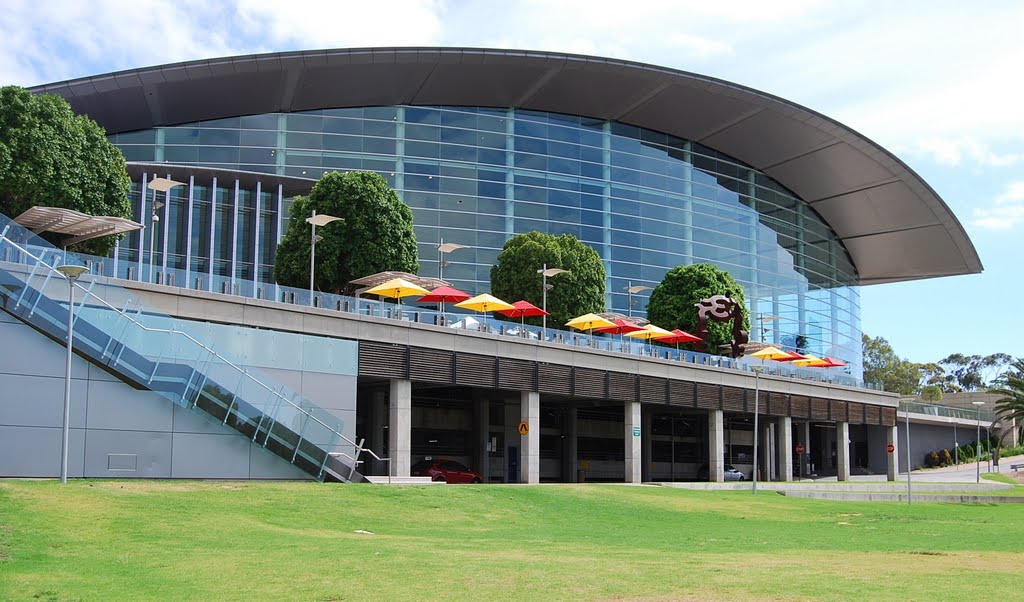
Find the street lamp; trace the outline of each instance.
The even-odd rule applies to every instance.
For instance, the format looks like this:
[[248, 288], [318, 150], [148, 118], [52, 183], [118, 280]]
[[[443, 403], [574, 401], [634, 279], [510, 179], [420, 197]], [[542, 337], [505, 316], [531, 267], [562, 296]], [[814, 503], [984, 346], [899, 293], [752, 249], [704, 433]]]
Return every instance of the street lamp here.
[[154, 274], [154, 244], [156, 236], [156, 228], [159, 221], [159, 216], [157, 211], [165, 205], [155, 199], [157, 192], [164, 192], [166, 201], [166, 194], [173, 188], [177, 186], [184, 185], [184, 183], [165, 178], [156, 177], [147, 184], [147, 188], [153, 191], [153, 201], [151, 215], [151, 219], [152, 231], [150, 235], [150, 242], [149, 257], [150, 261], [149, 280], [152, 283]]
[[641, 292], [645, 290], [651, 290], [653, 287], [641, 285], [633, 286], [630, 280], [625, 288], [627, 292], [628, 296], [628, 317], [631, 318], [632, 316], [632, 307], [634, 303], [631, 295]]
[[752, 488], [752, 492], [755, 496], [757, 492], [758, 470], [759, 416], [759, 376], [764, 367], [760, 365], [750, 367], [755, 374], [755, 394], [753, 451]]
[[442, 237], [437, 247], [439, 256], [438, 258], [439, 272], [438, 280], [443, 280], [443, 268], [449, 263], [443, 260], [443, 254], [452, 252], [459, 249], [468, 248], [467, 246], [456, 243], [445, 243]]
[[976, 464], [976, 483], [980, 484], [980, 408], [986, 402], [982, 401], [971, 401], [972, 405], [976, 406], [977, 410], [976, 445], [975, 444]]
[[74, 285], [78, 277], [88, 269], [83, 266], [65, 264], [56, 268], [68, 281], [69, 289], [67, 333], [66, 362], [62, 432], [62, 444], [60, 478], [61, 483], [67, 483], [70, 410], [70, 400], [71, 378], [73, 334], [74, 296]]
[[536, 272], [542, 275], [542, 294], [543, 298], [542, 303], [542, 309], [544, 313], [542, 319], [542, 339], [546, 341], [546, 318], [547, 314], [546, 307], [546, 297], [549, 286], [546, 281], [548, 277], [553, 277], [564, 273], [568, 273], [568, 270], [557, 268], [547, 268], [546, 263]]
[[762, 313], [757, 314], [758, 317], [760, 333], [760, 342], [766, 342], [765, 337], [767, 329], [765, 328], [764, 323], [765, 322], [775, 321], [781, 319], [781, 317], [776, 315], [770, 315]]
[[323, 238], [316, 235], [316, 226], [324, 226], [332, 222], [341, 220], [341, 218], [325, 214], [318, 215], [314, 209], [311, 217], [304, 220], [311, 225], [311, 240], [310, 263], [310, 306], [314, 308], [314, 286], [315, 264], [315, 244]]
[[[911, 446], [910, 423], [910, 408], [909, 403], [904, 406], [906, 430], [906, 444], [907, 466], [907, 497], [908, 507], [912, 502], [912, 487], [911, 474], [912, 470], [911, 461]], [[898, 471], [898, 450], [896, 452], [897, 473]]]

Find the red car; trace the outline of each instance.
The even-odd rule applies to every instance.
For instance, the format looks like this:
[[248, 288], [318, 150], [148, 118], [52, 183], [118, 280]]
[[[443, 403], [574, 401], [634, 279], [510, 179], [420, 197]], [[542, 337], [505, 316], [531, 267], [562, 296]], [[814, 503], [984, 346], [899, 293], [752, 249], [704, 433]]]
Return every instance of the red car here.
[[472, 470], [458, 462], [450, 460], [424, 460], [412, 465], [411, 470], [411, 476], [428, 476], [434, 481], [452, 483], [470, 483], [477, 484], [483, 482], [482, 475], [478, 472]]

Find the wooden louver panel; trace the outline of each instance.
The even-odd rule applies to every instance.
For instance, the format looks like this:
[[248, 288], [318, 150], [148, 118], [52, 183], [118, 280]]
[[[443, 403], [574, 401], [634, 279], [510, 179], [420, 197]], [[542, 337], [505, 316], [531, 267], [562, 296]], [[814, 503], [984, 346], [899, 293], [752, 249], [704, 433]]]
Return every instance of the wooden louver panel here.
[[407, 363], [407, 357], [409, 350], [407, 346], [376, 342], [362, 341], [359, 345], [359, 375], [401, 379], [408, 378], [406, 371]]
[[865, 405], [865, 424], [874, 425], [880, 424], [880, 409], [878, 406], [870, 405]]
[[676, 405], [681, 405], [689, 407], [693, 407], [695, 403], [694, 397], [696, 388], [695, 383], [676, 380], [669, 380], [669, 403]]
[[612, 372], [608, 374], [608, 398], [628, 402], [637, 401], [637, 379], [636, 375]]
[[552, 364], [540, 364], [538, 368], [538, 379], [537, 388], [539, 392], [553, 394], [568, 396], [572, 395], [572, 368], [568, 366]]
[[697, 407], [708, 409], [721, 409], [720, 390], [718, 386], [699, 383], [697, 385]]
[[[745, 393], [744, 389], [734, 387], [724, 386], [722, 389], [722, 409], [726, 411], [743, 412], [747, 412], [745, 400]], [[752, 402], [753, 393], [751, 393], [751, 413], [753, 406], [753, 400]]]
[[890, 427], [896, 425], [897, 417], [897, 412], [895, 408], [885, 407], [881, 409], [881, 425]]
[[537, 387], [534, 381], [535, 369], [535, 363], [523, 360], [500, 358], [498, 360], [498, 387], [502, 389], [507, 389], [525, 391], [533, 391]]
[[781, 416], [789, 416], [789, 401], [788, 394], [775, 392], [771, 392], [768, 403], [768, 413], [772, 415]]
[[417, 381], [443, 383], [452, 383], [454, 354], [450, 351], [434, 349], [411, 347], [410, 352], [410, 380]]
[[791, 416], [797, 418], [810, 418], [810, 401], [808, 397], [804, 396], [797, 396], [795, 395], [791, 397]]
[[599, 399], [606, 399], [606, 373], [602, 370], [583, 368], [575, 368], [574, 387], [573, 395], [577, 397]]
[[470, 386], [494, 387], [496, 383], [496, 362], [494, 357], [473, 354], [457, 353], [455, 357], [456, 365], [455, 376], [456, 384]]
[[848, 421], [848, 409], [847, 402], [842, 401], [832, 400], [830, 403], [831, 420], [836, 421], [841, 421], [845, 422]]
[[864, 405], [857, 402], [848, 402], [848, 422], [851, 424], [864, 424]]
[[668, 403], [668, 382], [666, 379], [641, 375], [639, 378], [639, 386], [640, 402], [649, 403], [663, 404]]
[[811, 398], [811, 419], [816, 420], [829, 420], [829, 409], [827, 400], [819, 398]]

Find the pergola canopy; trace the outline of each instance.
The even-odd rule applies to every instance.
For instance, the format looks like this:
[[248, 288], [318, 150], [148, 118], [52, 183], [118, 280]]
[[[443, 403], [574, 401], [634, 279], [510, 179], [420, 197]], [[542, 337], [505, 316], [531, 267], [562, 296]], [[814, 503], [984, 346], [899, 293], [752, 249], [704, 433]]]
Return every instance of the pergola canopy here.
[[113, 133], [241, 115], [383, 105], [468, 106], [533, 109], [617, 121], [699, 142], [761, 170], [804, 199], [831, 226], [846, 247], [857, 270], [860, 285], [980, 272], [982, 265], [974, 247], [959, 221], [933, 189], [898, 158], [857, 132], [821, 114], [772, 95], [718, 79], [677, 70], [619, 60], [546, 52], [459, 48], [374, 48], [293, 52], [211, 59], [132, 70], [40, 86], [32, 91], [58, 94]]
[[67, 208], [34, 206], [16, 217], [14, 221], [37, 234], [50, 232], [70, 237], [61, 241], [62, 246], [67, 247], [91, 239], [142, 229], [143, 225], [128, 219], [106, 216], [92, 216]]

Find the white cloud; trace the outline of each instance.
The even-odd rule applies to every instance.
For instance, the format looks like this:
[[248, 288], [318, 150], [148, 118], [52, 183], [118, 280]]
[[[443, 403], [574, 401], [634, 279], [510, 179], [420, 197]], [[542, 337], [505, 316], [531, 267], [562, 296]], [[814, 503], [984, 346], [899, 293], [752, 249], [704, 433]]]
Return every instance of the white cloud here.
[[1008, 167], [1024, 161], [1024, 153], [996, 153], [987, 145], [971, 137], [962, 137], [958, 139], [940, 138], [927, 138], [918, 141], [915, 148], [910, 151], [927, 154], [940, 164], [951, 166], [959, 166], [967, 160], [982, 166], [993, 167]]
[[725, 42], [694, 35], [676, 33], [668, 36], [667, 41], [670, 46], [675, 46], [701, 58], [719, 54], [731, 54], [733, 50], [732, 46]]
[[976, 227], [988, 230], [1009, 230], [1024, 222], [1024, 181], [1017, 181], [1010, 184], [1005, 191], [995, 198], [992, 206], [975, 208], [972, 213], [971, 224]]

